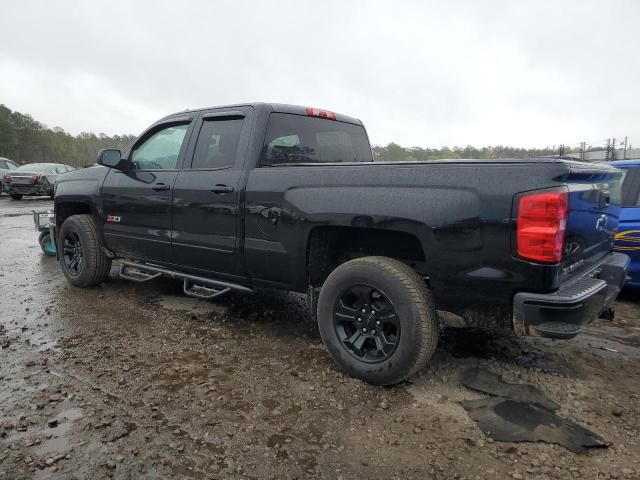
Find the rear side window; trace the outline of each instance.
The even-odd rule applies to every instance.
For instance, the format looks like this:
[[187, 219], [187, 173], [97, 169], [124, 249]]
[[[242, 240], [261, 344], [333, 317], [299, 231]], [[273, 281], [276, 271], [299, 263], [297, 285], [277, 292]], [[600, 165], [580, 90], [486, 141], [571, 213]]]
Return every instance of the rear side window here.
[[640, 167], [627, 168], [622, 185], [622, 205], [625, 207], [640, 207]]
[[275, 113], [270, 115], [262, 156], [261, 165], [270, 166], [301, 163], [369, 162], [373, 161], [371, 150], [364, 128], [358, 125], [320, 118], [289, 114]]
[[199, 134], [195, 150], [191, 169], [207, 169], [228, 167], [234, 165], [238, 147], [243, 120], [239, 119], [217, 120], [213, 119], [204, 121]]

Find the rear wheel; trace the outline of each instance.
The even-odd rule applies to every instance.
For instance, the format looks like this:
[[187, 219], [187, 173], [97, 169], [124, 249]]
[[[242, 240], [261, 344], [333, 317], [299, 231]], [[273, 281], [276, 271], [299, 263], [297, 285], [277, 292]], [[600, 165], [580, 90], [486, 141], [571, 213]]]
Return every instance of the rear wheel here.
[[69, 282], [75, 286], [82, 287], [94, 286], [104, 282], [108, 277], [111, 266], [111, 259], [104, 254], [102, 243], [95, 222], [91, 216], [83, 214], [72, 216], [66, 219], [60, 229], [58, 240], [59, 255], [62, 271]]
[[385, 257], [365, 257], [344, 263], [333, 271], [326, 280], [321, 290], [318, 302], [318, 319], [321, 336], [332, 358], [349, 374], [373, 384], [384, 385], [394, 384], [407, 379], [423, 368], [435, 352], [439, 333], [439, 326], [431, 295], [424, 281], [412, 268], [397, 260]]
[[17, 194], [13, 193], [15, 194], [10, 194], [12, 199], [15, 200], [20, 200], [24, 197], [23, 196], [22, 194]]
[[51, 239], [50, 233], [47, 231], [40, 233], [39, 238], [39, 243], [44, 254], [48, 256], [56, 256], [56, 249], [55, 245]]

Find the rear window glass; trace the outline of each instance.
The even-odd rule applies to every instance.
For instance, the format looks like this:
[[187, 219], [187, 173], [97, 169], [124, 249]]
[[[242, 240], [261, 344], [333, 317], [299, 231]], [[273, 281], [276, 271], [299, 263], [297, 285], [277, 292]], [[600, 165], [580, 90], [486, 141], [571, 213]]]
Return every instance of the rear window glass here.
[[273, 113], [270, 117], [263, 149], [261, 165], [268, 166], [304, 163], [365, 162], [373, 162], [371, 150], [365, 130], [362, 126], [337, 121], [291, 114]]
[[47, 164], [26, 164], [19, 167], [14, 171], [18, 172], [22, 172], [39, 173], [50, 172], [55, 170], [55, 165]]
[[640, 207], [640, 167], [635, 167], [633, 168], [626, 169], [624, 179], [622, 185], [622, 205], [625, 207]]

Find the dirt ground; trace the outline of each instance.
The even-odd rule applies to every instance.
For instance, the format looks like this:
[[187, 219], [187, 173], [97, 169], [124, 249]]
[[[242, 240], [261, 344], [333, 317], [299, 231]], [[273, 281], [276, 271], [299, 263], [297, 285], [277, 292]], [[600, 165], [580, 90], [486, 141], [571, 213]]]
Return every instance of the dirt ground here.
[[[99, 288], [80, 290], [67, 285], [55, 260], [41, 255], [29, 210], [49, 207], [52, 202], [26, 199], [18, 203], [2, 196], [0, 200], [0, 386], [0, 479], [167, 479], [180, 478], [467, 479], [640, 478], [640, 294], [626, 293], [618, 303], [615, 322], [598, 321], [576, 339], [566, 342], [461, 331], [445, 332], [431, 365], [408, 383], [391, 388], [374, 387], [340, 374], [325, 352], [315, 324], [300, 296], [271, 291], [248, 295], [231, 295], [215, 303], [186, 298], [179, 283], [166, 279], [138, 285], [117, 278], [113, 269], [110, 281]], [[481, 397], [460, 384], [461, 372], [476, 365], [502, 375], [507, 381], [532, 383], [561, 405], [560, 414], [590, 428], [613, 443], [610, 447], [576, 455], [558, 446], [539, 443], [497, 443], [483, 435], [461, 406], [462, 400]]]

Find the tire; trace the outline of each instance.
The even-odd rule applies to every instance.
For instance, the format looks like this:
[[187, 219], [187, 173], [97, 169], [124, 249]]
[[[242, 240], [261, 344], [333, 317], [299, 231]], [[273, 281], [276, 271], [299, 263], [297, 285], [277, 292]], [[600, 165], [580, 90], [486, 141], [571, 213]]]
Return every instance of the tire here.
[[21, 200], [23, 197], [23, 195], [21, 194], [10, 194], [11, 198], [14, 200]]
[[51, 240], [50, 232], [45, 231], [40, 233], [39, 238], [39, 243], [44, 254], [48, 256], [56, 256], [56, 249], [54, 244]]
[[[375, 385], [392, 385], [406, 380], [424, 367], [434, 354], [439, 336], [439, 323], [430, 292], [424, 281], [412, 268], [395, 259], [371, 256], [349, 261], [336, 268], [324, 282], [318, 300], [318, 321], [321, 337], [330, 355], [347, 374]], [[355, 308], [359, 298], [366, 298], [370, 289], [371, 304], [360, 302], [360, 305], [369, 305], [365, 309]], [[358, 341], [349, 341], [369, 327], [368, 335], [358, 337], [361, 342], [363, 337], [367, 337], [357, 349]], [[395, 310], [395, 319], [391, 324], [381, 319], [394, 317], [383, 313]], [[384, 352], [377, 345], [389, 346], [395, 338], [395, 346]], [[350, 317], [352, 310], [356, 316], [355, 320]]]
[[[65, 220], [58, 235], [58, 246], [61, 268], [66, 278], [73, 285], [79, 287], [89, 287], [101, 284], [108, 278], [111, 266], [111, 259], [105, 255], [101, 239], [95, 222], [91, 215], [84, 214], [80, 215], [73, 215]], [[74, 264], [74, 258], [79, 261]]]

